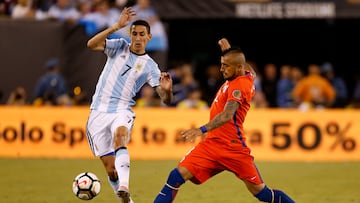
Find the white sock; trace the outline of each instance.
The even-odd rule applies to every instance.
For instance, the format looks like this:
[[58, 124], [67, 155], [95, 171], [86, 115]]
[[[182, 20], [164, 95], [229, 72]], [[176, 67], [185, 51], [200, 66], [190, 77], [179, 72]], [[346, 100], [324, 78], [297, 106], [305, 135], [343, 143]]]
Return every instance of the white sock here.
[[117, 193], [117, 191], [119, 187], [119, 180], [115, 181], [115, 182], [110, 179], [110, 177], [108, 177], [108, 181], [110, 184], [115, 193]]
[[115, 167], [118, 174], [119, 180], [119, 187], [122, 186], [129, 188], [129, 184], [130, 166], [130, 159], [128, 151], [126, 148], [122, 148], [122, 149], [117, 150], [115, 158]]

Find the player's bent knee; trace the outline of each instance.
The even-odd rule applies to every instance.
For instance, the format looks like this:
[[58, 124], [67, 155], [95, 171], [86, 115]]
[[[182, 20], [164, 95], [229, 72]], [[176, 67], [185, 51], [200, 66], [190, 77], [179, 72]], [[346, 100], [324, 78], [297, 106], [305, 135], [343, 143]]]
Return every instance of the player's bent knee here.
[[181, 166], [177, 168], [177, 169], [179, 173], [183, 178], [184, 180], [188, 180], [192, 178], [193, 177], [192, 173], [185, 167]]

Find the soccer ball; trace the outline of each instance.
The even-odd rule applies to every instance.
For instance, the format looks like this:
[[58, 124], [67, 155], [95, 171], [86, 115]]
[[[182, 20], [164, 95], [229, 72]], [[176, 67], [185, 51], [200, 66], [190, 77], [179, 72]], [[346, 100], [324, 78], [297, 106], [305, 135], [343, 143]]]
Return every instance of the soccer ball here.
[[82, 172], [74, 178], [72, 186], [73, 193], [80, 199], [83, 200], [90, 200], [97, 196], [100, 192], [101, 186], [100, 181], [97, 176], [93, 173], [89, 172]]

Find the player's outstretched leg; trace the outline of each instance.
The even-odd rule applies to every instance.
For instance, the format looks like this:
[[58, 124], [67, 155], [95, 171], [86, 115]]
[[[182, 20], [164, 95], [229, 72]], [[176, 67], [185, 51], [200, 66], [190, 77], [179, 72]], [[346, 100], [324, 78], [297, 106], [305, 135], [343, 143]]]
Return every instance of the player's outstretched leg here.
[[282, 191], [273, 189], [273, 190], [268, 188], [266, 185], [259, 193], [255, 195], [256, 198], [263, 202], [274, 203], [295, 203], [295, 201], [293, 200], [287, 195], [283, 192]]
[[154, 203], [172, 203], [175, 198], [180, 186], [185, 182], [185, 181], [182, 177], [177, 168], [176, 168], [172, 170], [169, 175], [167, 181], [157, 196], [154, 201]]
[[115, 157], [115, 167], [119, 177], [119, 185], [117, 190], [117, 194], [122, 201], [124, 203], [130, 203], [131, 201], [129, 190], [129, 185], [130, 165], [130, 160], [128, 151], [126, 147], [120, 147], [120, 148], [116, 150]]

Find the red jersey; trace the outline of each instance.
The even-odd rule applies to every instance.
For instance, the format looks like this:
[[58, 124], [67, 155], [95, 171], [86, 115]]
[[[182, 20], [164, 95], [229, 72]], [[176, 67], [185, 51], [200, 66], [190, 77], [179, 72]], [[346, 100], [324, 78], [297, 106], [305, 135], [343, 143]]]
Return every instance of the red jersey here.
[[233, 100], [240, 103], [240, 107], [236, 111], [231, 120], [223, 125], [213, 130], [209, 131], [206, 137], [208, 139], [216, 139], [226, 143], [239, 141], [242, 142], [243, 146], [246, 146], [245, 142], [246, 140], [244, 133], [243, 124], [247, 113], [250, 107], [250, 104], [255, 93], [255, 89], [253, 80], [253, 76], [250, 74], [245, 74], [247, 75], [237, 77], [233, 80], [225, 82], [218, 91], [215, 98], [212, 103], [210, 110], [210, 120], [223, 111], [228, 100]]
[[252, 75], [248, 74], [247, 75], [238, 77], [231, 81], [226, 81], [219, 90], [211, 106], [210, 113], [210, 119], [213, 119], [217, 115], [222, 112], [228, 100], [233, 100], [240, 103], [240, 106], [233, 115], [233, 119], [219, 127], [213, 130], [209, 131], [205, 139], [200, 142], [180, 161], [178, 165], [187, 168], [193, 176], [190, 180], [196, 184], [200, 184], [217, 174], [225, 170], [230, 171], [235, 174], [238, 178], [252, 183], [257, 185], [263, 183], [261, 176], [254, 163], [254, 158], [250, 153], [250, 149], [246, 146], [243, 125], [246, 115], [250, 107], [250, 103], [255, 92]]

